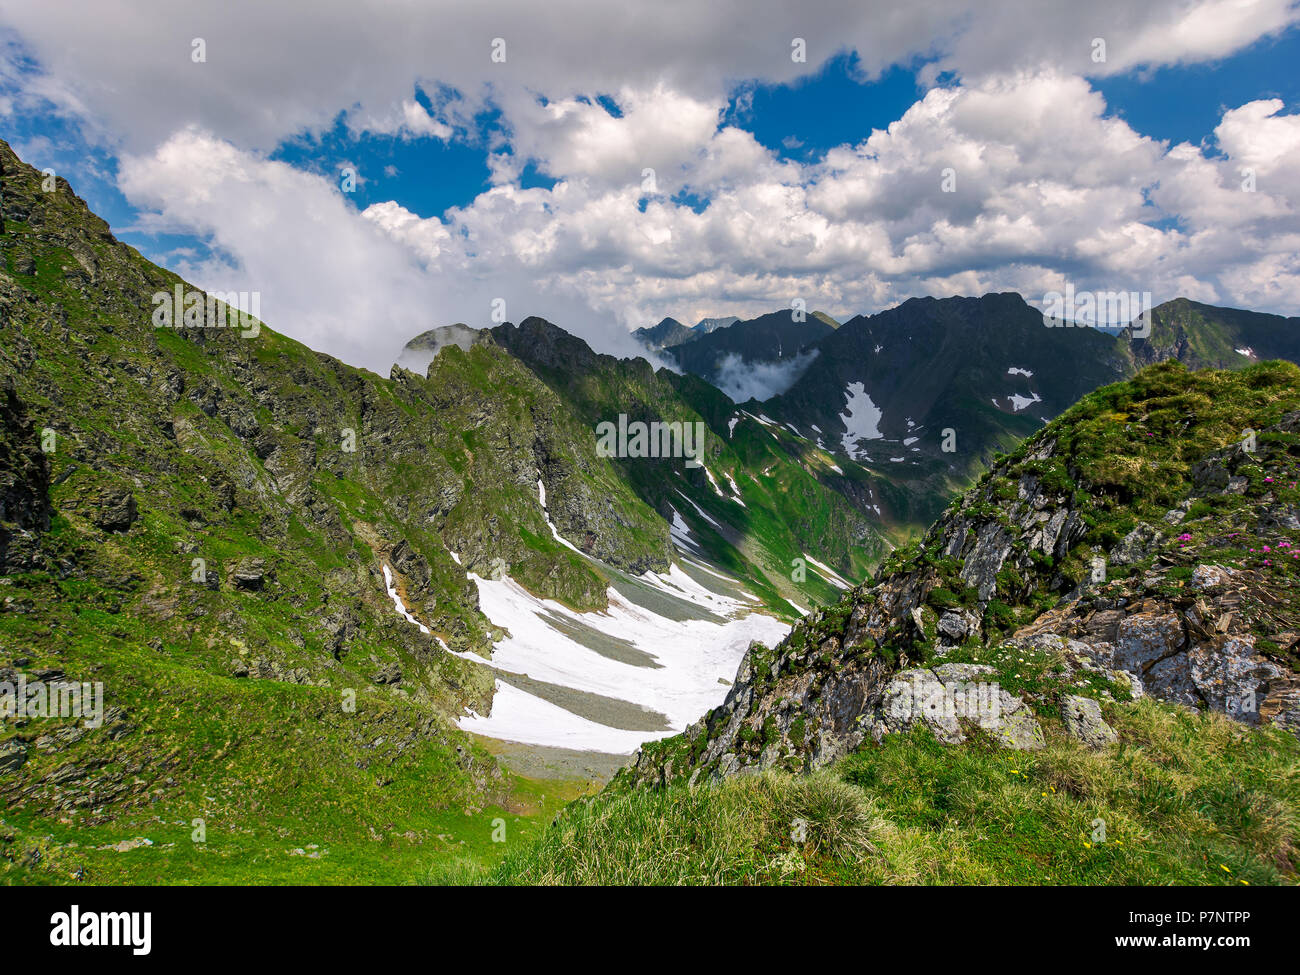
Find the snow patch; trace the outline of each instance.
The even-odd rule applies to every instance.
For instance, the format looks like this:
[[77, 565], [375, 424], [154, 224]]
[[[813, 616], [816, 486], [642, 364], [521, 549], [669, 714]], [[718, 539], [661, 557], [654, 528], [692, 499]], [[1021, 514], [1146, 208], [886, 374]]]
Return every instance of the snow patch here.
[[672, 513], [672, 521], [670, 525], [670, 538], [677, 547], [692, 551], [699, 551], [699, 547], [691, 532], [689, 526], [676, 509], [670, 506]]
[[396, 612], [409, 622], [418, 626], [421, 632], [427, 634], [431, 632], [428, 627], [415, 618], [408, 610], [400, 596], [393, 581], [393, 575], [389, 565], [383, 564], [383, 572], [387, 594], [393, 600]]
[[1012, 394], [1009, 398], [1012, 404], [1013, 412], [1019, 412], [1024, 409], [1035, 403], [1042, 401], [1036, 392], [1030, 397], [1026, 397], [1016, 394]]
[[539, 501], [545, 522], [552, 534], [554, 539], [564, 546], [581, 555], [586, 555], [582, 551], [561, 536], [557, 528], [551, 520], [547, 506], [547, 497], [545, 487], [539, 472], [537, 483], [539, 495]]
[[723, 473], [729, 484], [735, 497], [731, 498], [743, 507], [747, 507], [741, 497], [741, 493], [732, 475], [728, 472]]
[[[790, 628], [773, 617], [753, 613], [748, 603], [707, 589], [675, 564], [668, 573], [642, 575], [641, 580], [666, 594], [707, 611], [706, 619], [676, 620], [635, 603], [612, 586], [607, 591], [609, 606], [604, 612], [579, 613], [558, 602], [536, 597], [508, 578], [497, 582], [470, 574], [478, 589], [481, 612], [510, 635], [495, 645], [490, 666], [504, 676], [514, 674], [608, 698], [664, 715], [670, 728], [659, 732], [629, 731], [606, 726], [500, 682], [491, 714], [461, 717], [459, 727], [478, 734], [530, 744], [629, 754], [644, 742], [676, 734], [724, 699], [727, 688], [719, 679], [731, 681], [749, 643], [756, 639], [774, 647]], [[627, 662], [586, 645], [603, 642], [613, 647], [630, 647], [651, 663]], [[582, 642], [571, 636], [575, 631], [585, 637]]]
[[678, 491], [679, 496], [694, 508], [699, 515], [715, 529], [722, 530], [722, 526], [715, 520], [711, 517], [697, 504], [689, 497], [680, 491]]
[[457, 723], [462, 730], [503, 740], [559, 747], [582, 751], [609, 751], [618, 754], [629, 754], [639, 747], [646, 733], [609, 728], [575, 714], [497, 679], [491, 715], [485, 717], [472, 712]]
[[846, 431], [842, 438], [842, 443], [846, 453], [854, 459], [860, 459], [857, 446], [857, 441], [884, 438], [878, 426], [883, 415], [881, 410], [873, 403], [862, 382], [850, 383], [845, 392], [847, 399], [845, 412], [838, 415], [845, 426]]
[[719, 486], [717, 481], [707, 467], [703, 467], [708, 480], [714, 491], [719, 497], [725, 498], [726, 496]]
[[822, 576], [833, 585], [841, 589], [851, 589], [853, 585], [828, 566], [804, 552], [804, 558], [815, 567]]

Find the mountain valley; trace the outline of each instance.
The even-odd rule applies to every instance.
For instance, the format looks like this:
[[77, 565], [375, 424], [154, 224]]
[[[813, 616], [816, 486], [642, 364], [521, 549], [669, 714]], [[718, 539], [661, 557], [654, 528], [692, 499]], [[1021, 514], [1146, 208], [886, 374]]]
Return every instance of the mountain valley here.
[[[8, 882], [1024, 882], [1013, 855], [1037, 857], [1049, 882], [1217, 882], [1195, 859], [1214, 856], [1254, 884], [1294, 881], [1299, 711], [1300, 379], [1295, 320], [1175, 299], [1152, 310], [1150, 334], [1050, 328], [1019, 294], [919, 299], [841, 323], [821, 312], [663, 322], [640, 332], [650, 358], [616, 359], [539, 316], [487, 327], [439, 325], [409, 339], [387, 377], [348, 365], [273, 330], [218, 328], [213, 300], [196, 304], [197, 321], [157, 327], [156, 295], [201, 291], [119, 241], [62, 178], [53, 184], [0, 143], [0, 687], [102, 686], [102, 723], [41, 714], [0, 714], [0, 869]], [[696, 449], [612, 457], [597, 447], [601, 423], [703, 431]], [[1010, 804], [1029, 838], [989, 845], [967, 807], [1006, 801], [1010, 774], [1069, 804], [1033, 809], [1029, 785]], [[1134, 850], [1082, 866], [1073, 836], [1101, 808]], [[947, 699], [957, 685], [992, 687], [993, 723], [896, 704]], [[710, 824], [668, 873], [646, 843], [691, 810]], [[813, 823], [811, 846], [784, 837], [791, 817]], [[1143, 835], [1130, 784], [1159, 812]], [[948, 785], [961, 770], [979, 789], [955, 798]], [[1238, 754], [1254, 756], [1232, 789]]]

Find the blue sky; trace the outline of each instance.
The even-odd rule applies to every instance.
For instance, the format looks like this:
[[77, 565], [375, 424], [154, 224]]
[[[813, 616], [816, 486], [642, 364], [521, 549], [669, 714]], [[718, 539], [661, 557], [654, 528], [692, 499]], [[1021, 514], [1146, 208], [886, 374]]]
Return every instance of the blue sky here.
[[1152, 71], [1134, 70], [1119, 76], [1098, 79], [1096, 83], [1114, 114], [1126, 120], [1140, 132], [1161, 140], [1198, 143], [1211, 140], [1224, 109], [1262, 98], [1281, 98], [1293, 113], [1300, 105], [1300, 30], [1293, 27], [1279, 37], [1262, 39], [1232, 56], [1212, 63], [1161, 67]]
[[[927, 0], [948, 18], [884, 21], [865, 10], [855, 24], [834, 4], [822, 16], [775, 7], [735, 28], [721, 16], [697, 26], [637, 19], [617, 43], [619, 13], [590, 6], [581, 18], [520, 5], [505, 19], [445, 8], [429, 14], [449, 47], [426, 52], [416, 25], [369, 27], [342, 4], [333, 20], [294, 22], [239, 0], [244, 16], [209, 21], [187, 0], [162, 17], [129, 2], [115, 19], [73, 0], [52, 26], [9, 0], [0, 0], [0, 132], [33, 166], [56, 168], [127, 243], [203, 283], [249, 277], [281, 297], [282, 329], [353, 358], [375, 344], [351, 334], [375, 301], [361, 292], [378, 277], [430, 317], [486, 324], [483, 311], [498, 294], [617, 344], [629, 329], [663, 318], [765, 312], [797, 295], [838, 315], [872, 311], [914, 295], [1020, 289], [1027, 297], [1067, 280], [1295, 313], [1300, 273], [1285, 244], [1295, 227], [1293, 142], [1300, 96], [1300, 30], [1292, 0], [1262, 0], [1227, 14], [1211, 0], [1158, 0], [1139, 13], [1108, 1], [1087, 13], [1048, 1], [1032, 23], [1013, 5]], [[496, 67], [482, 46], [498, 32], [509, 35], [514, 60]], [[392, 343], [421, 319], [405, 308], [390, 311]], [[1233, 195], [1242, 165], [1259, 171], [1259, 195]], [[202, 28], [213, 57], [189, 64], [189, 36]], [[324, 325], [334, 286], [356, 307]], [[787, 37], [808, 36], [808, 63], [790, 63]], [[1088, 44], [1097, 32], [1108, 35], [1108, 62], [1091, 63]], [[1227, 242], [1244, 237], [1249, 246], [1226, 268]], [[359, 172], [355, 189], [342, 193], [343, 168]], [[956, 192], [941, 192], [939, 175], [952, 170]]]
[[[490, 185], [489, 155], [510, 152], [509, 129], [498, 109], [489, 106], [447, 141], [350, 132], [342, 112], [328, 129], [287, 137], [269, 157], [336, 178], [348, 166], [362, 174], [349, 200], [359, 209], [391, 199], [422, 217], [441, 217], [450, 207], [467, 206]], [[844, 52], [829, 59], [810, 75], [790, 83], [767, 84], [751, 79], [733, 84], [721, 123], [744, 128], [776, 156], [807, 163], [821, 159], [829, 148], [861, 142], [874, 129], [886, 129], [928, 90], [920, 75], [926, 61], [894, 66], [872, 80], [865, 77], [855, 52]], [[1291, 28], [1278, 38], [1265, 38], [1230, 57], [1207, 64], [1133, 69], [1121, 75], [1090, 80], [1105, 98], [1109, 112], [1151, 138], [1214, 146], [1214, 130], [1224, 109], [1261, 98], [1280, 97], [1292, 112], [1300, 103], [1300, 29]], [[51, 164], [74, 179], [80, 194], [129, 242], [157, 261], [180, 247], [205, 251], [204, 240], [191, 235], [146, 233], [131, 229], [138, 213], [115, 187], [116, 161], [111, 153], [86, 145], [74, 121], [53, 115], [5, 118], [4, 137], [12, 142], [50, 148]], [[555, 183], [530, 160], [522, 174], [521, 185], [549, 187]], [[605, 94], [592, 99], [616, 117], [620, 114], [615, 97]], [[708, 203], [707, 197], [689, 192], [678, 197], [698, 209]], [[434, 102], [416, 85], [412, 97], [428, 108]], [[25, 74], [38, 73], [39, 64], [29, 56], [22, 65]]]

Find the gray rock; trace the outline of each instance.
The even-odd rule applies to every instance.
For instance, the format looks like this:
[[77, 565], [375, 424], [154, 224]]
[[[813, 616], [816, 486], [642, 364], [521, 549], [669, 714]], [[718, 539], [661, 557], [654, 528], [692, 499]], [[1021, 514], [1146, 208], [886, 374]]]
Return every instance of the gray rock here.
[[1148, 523], [1139, 523], [1124, 539], [1113, 548], [1109, 554], [1109, 563], [1116, 565], [1128, 565], [1141, 561], [1149, 554], [1160, 535], [1159, 531]]
[[126, 532], [138, 517], [137, 506], [133, 493], [124, 489], [108, 489], [101, 493], [97, 500], [93, 518], [95, 524], [106, 531], [119, 532]]
[[990, 730], [996, 743], [1002, 747], [1013, 750], [1038, 750], [1045, 747], [1045, 739], [1041, 727], [1028, 708], [1022, 707], [1010, 712], [1003, 712]]
[[978, 629], [979, 625], [978, 620], [969, 612], [962, 610], [948, 610], [940, 617], [937, 628], [939, 634], [955, 641], [961, 641]]
[[1199, 591], [1211, 591], [1222, 588], [1228, 584], [1234, 574], [1232, 570], [1216, 565], [1197, 565], [1193, 570], [1191, 578], [1192, 587]]
[[1068, 695], [1063, 698], [1060, 709], [1063, 723], [1069, 733], [1074, 737], [1090, 747], [1099, 748], [1118, 741], [1118, 734], [1104, 721], [1098, 702], [1089, 698], [1072, 695]]
[[881, 732], [885, 734], [903, 732], [920, 723], [927, 725], [939, 741], [946, 744], [959, 744], [965, 740], [945, 686], [931, 671], [917, 668], [901, 672], [885, 686], [883, 702], [878, 719]]
[[998, 695], [998, 707], [990, 720], [982, 724], [990, 732], [995, 742], [1001, 747], [1013, 750], [1039, 750], [1046, 746], [1045, 739], [1040, 725], [1030, 709], [1021, 698], [999, 688]]
[[1149, 670], [1158, 662], [1176, 653], [1182, 648], [1185, 640], [1180, 619], [1177, 615], [1137, 614], [1126, 618], [1118, 624], [1114, 645], [1114, 664], [1116, 668], [1147, 676]]
[[714, 776], [717, 780], [736, 774], [741, 767], [738, 757], [733, 753], [727, 753], [722, 756]]
[[1006, 529], [995, 522], [989, 522], [981, 528], [974, 548], [967, 557], [961, 572], [961, 579], [978, 590], [978, 596], [981, 601], [988, 601], [996, 591], [996, 577], [1012, 548], [1012, 539]]
[[1187, 654], [1191, 680], [1203, 699], [1212, 709], [1220, 711], [1237, 720], [1252, 724], [1258, 723], [1260, 706], [1272, 682], [1283, 675], [1282, 669], [1256, 652], [1251, 637], [1230, 637], [1216, 644], [1195, 647]]
[[266, 569], [264, 560], [255, 558], [249, 558], [241, 561], [236, 567], [233, 574], [233, 581], [236, 588], [245, 591], [260, 591], [264, 588], [266, 579]]
[[0, 773], [7, 773], [15, 771], [27, 761], [27, 748], [17, 742], [11, 742], [0, 745]]

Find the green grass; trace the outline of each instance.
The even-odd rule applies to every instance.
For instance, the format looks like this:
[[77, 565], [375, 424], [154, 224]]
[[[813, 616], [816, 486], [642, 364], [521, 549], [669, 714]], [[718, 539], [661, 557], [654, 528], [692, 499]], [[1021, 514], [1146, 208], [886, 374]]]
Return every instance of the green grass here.
[[[8, 809], [0, 818], [0, 884], [26, 884], [167, 885], [178, 884], [229, 885], [270, 884], [387, 885], [421, 882], [433, 861], [445, 869], [486, 869], [496, 865], [511, 847], [534, 840], [549, 821], [578, 790], [579, 783], [518, 779], [505, 802], [481, 807], [437, 808], [430, 797], [403, 796], [399, 802], [374, 803], [365, 795], [341, 801], [301, 795], [295, 809], [268, 811], [236, 820], [225, 819], [218, 811], [195, 817], [194, 808], [167, 802], [140, 815], [118, 818], [107, 824], [89, 825], [77, 820], [51, 821]], [[196, 838], [196, 819], [203, 819], [204, 835]], [[151, 845], [130, 846], [136, 838], [147, 838]], [[115, 849], [126, 840], [130, 849]]]
[[1145, 700], [1107, 706], [1107, 716], [1121, 734], [1120, 744], [1095, 753], [1051, 728], [1047, 748], [1037, 753], [1008, 752], [977, 744], [943, 747], [924, 731], [885, 739], [810, 777], [771, 772], [705, 786], [611, 792], [575, 802], [531, 845], [511, 848], [496, 868], [433, 867], [425, 879], [431, 883], [552, 884], [926, 884], [1225, 885], [1294, 883], [1300, 822], [1300, 743], [1284, 731], [1250, 731], [1219, 715], [1200, 715]]

